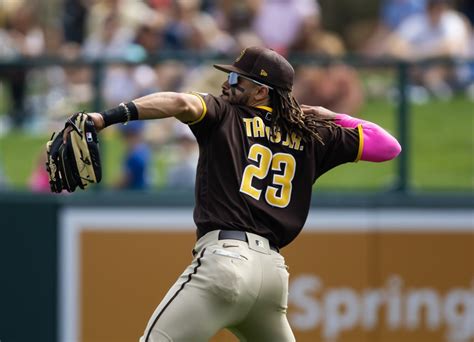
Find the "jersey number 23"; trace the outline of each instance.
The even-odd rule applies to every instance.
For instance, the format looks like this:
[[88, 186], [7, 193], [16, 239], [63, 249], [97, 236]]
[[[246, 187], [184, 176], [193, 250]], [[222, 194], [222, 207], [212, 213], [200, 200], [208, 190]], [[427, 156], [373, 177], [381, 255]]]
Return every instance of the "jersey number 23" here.
[[[265, 199], [267, 203], [273, 206], [283, 208], [287, 207], [291, 199], [292, 185], [292, 181], [295, 173], [296, 165], [295, 159], [291, 154], [283, 153], [277, 153], [273, 154], [271, 150], [266, 147], [259, 144], [255, 144], [250, 147], [248, 158], [249, 159], [258, 163], [258, 165], [247, 165], [244, 171], [240, 188], [240, 192], [248, 195], [259, 201], [263, 190], [265, 190]], [[260, 179], [266, 178], [270, 170], [274, 171], [272, 185], [268, 185], [265, 189], [259, 189], [251, 185], [253, 177]], [[277, 194], [281, 188], [280, 195]]]

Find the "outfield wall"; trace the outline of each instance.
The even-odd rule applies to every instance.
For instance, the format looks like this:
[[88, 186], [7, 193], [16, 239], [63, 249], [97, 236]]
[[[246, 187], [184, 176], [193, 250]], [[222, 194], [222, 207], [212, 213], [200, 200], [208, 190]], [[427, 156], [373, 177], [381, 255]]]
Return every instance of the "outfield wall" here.
[[[465, 342], [474, 340], [474, 231], [473, 210], [385, 209], [325, 209], [311, 211], [304, 231], [292, 245], [282, 250], [290, 269], [289, 318], [298, 341], [342, 341], [393, 342], [397, 341], [430, 342], [444, 341]], [[59, 230], [59, 341], [136, 341], [143, 330], [149, 317], [169, 287], [191, 260], [191, 251], [195, 238], [191, 209], [140, 209], [125, 207], [118, 209], [98, 209], [66, 207], [60, 211]], [[236, 341], [228, 333], [220, 333], [213, 341]]]

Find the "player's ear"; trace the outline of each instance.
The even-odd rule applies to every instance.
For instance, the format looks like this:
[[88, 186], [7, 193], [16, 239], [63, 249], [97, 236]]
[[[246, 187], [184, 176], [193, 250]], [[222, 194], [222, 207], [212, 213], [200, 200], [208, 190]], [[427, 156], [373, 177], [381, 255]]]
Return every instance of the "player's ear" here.
[[268, 97], [269, 97], [269, 93], [270, 89], [267, 87], [263, 86], [259, 86], [257, 89], [257, 91], [255, 94], [255, 99], [258, 100], [262, 100]]

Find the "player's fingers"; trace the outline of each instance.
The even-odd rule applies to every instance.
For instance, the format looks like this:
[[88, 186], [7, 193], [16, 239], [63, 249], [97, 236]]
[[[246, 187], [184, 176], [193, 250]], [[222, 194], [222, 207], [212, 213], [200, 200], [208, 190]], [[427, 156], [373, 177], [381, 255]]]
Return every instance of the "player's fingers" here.
[[318, 114], [317, 107], [305, 105], [302, 105], [300, 106], [304, 114]]
[[88, 113], [89, 118], [94, 122], [94, 125], [97, 132], [105, 128], [105, 123], [102, 114], [98, 113]]

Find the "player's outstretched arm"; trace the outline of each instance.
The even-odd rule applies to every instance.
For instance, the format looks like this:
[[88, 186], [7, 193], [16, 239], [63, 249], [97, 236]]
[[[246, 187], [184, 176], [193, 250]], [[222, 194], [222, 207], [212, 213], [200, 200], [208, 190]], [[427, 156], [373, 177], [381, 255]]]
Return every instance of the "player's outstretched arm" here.
[[186, 93], [166, 92], [158, 92], [134, 100], [126, 104], [120, 104], [118, 107], [110, 109], [100, 113], [87, 113], [92, 119], [97, 130], [99, 130], [116, 123], [125, 122], [129, 120], [139, 120], [160, 119], [174, 116], [182, 122], [192, 122], [198, 119], [202, 115], [204, 108], [201, 100], [195, 95]]
[[159, 92], [142, 97], [132, 101], [138, 109], [138, 115], [140, 120], [159, 119], [173, 116], [183, 122], [192, 122], [199, 119], [204, 109], [201, 99], [196, 95], [187, 93], [165, 92]]
[[322, 119], [333, 120], [338, 126], [349, 128], [355, 128], [359, 126], [363, 129], [360, 137], [363, 141], [362, 153], [360, 159], [365, 161], [380, 162], [391, 160], [398, 156], [401, 151], [401, 147], [395, 137], [394, 137], [384, 129], [378, 125], [374, 123], [349, 116], [345, 114], [339, 114], [322, 107], [301, 105], [301, 107], [304, 113], [315, 115]]

